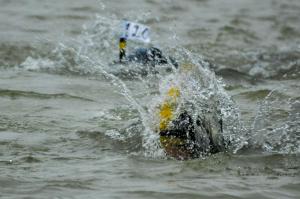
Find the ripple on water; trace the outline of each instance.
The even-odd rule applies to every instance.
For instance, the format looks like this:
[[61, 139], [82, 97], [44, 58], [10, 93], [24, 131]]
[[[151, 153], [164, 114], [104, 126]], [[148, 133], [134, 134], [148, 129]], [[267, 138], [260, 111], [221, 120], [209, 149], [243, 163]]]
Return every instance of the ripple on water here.
[[56, 93], [52, 94], [46, 93], [41, 93], [30, 91], [14, 90], [0, 89], [0, 97], [3, 97], [7, 96], [11, 98], [12, 99], [16, 99], [22, 97], [32, 98], [45, 99], [57, 98], [68, 99], [73, 99], [82, 100], [86, 101], [93, 102], [93, 100], [86, 98], [78, 96], [72, 95], [65, 93]]

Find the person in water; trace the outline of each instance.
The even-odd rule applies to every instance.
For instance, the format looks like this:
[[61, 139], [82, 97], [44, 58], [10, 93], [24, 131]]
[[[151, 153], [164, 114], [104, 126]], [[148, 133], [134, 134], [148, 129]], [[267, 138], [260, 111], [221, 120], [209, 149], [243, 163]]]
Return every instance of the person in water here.
[[[216, 153], [224, 150], [225, 146], [222, 135], [223, 131], [223, 125], [221, 119], [216, 123], [206, 118], [198, 116], [197, 118], [193, 118], [191, 113], [192, 111], [187, 112], [187, 106], [183, 105], [181, 110], [178, 112], [175, 111], [179, 105], [178, 103], [180, 96], [180, 89], [173, 87], [167, 93], [165, 101], [159, 106], [159, 126], [157, 130], [160, 136], [160, 143], [167, 155], [180, 159], [196, 158], [203, 154], [212, 153]], [[120, 53], [119, 62], [124, 63], [133, 62], [145, 65], [150, 65], [154, 67], [158, 65], [168, 64], [170, 62], [174, 67], [178, 68], [177, 62], [171, 57], [168, 59], [164, 56], [161, 50], [155, 47], [145, 48], [138, 48], [133, 53], [126, 57], [126, 38], [120, 38]]]
[[[160, 136], [160, 143], [167, 155], [171, 156], [177, 159], [183, 159], [196, 158], [202, 155], [217, 153], [225, 150], [225, 143], [223, 137], [223, 126], [222, 119], [214, 118], [207, 116], [210, 114], [203, 116], [192, 114], [195, 112], [195, 108], [191, 104], [180, 102], [180, 91], [178, 87], [171, 87], [166, 94], [164, 101], [159, 106], [159, 111], [158, 115], [159, 119], [159, 127], [156, 129]], [[209, 115], [213, 115], [216, 116], [216, 112]]]
[[165, 57], [160, 49], [156, 47], [143, 48], [139, 48], [135, 50], [131, 55], [126, 56], [126, 38], [120, 38], [119, 47], [120, 52], [119, 53], [119, 62], [122, 63], [132, 62], [139, 63], [145, 65], [150, 65], [154, 67], [157, 65], [162, 65], [170, 63], [177, 68], [179, 66], [178, 65], [175, 60], [171, 57], [169, 57], [169, 62], [167, 58], [168, 57]]

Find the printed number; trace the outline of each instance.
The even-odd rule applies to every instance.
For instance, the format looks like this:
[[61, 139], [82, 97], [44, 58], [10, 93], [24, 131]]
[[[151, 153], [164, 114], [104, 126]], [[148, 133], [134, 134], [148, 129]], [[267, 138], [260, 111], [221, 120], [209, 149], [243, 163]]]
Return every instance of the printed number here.
[[125, 24], [124, 37], [131, 39], [136, 39], [146, 41], [150, 40], [149, 39], [149, 32], [150, 32], [149, 28], [140, 24], [138, 24], [130, 22], [126, 22]]
[[130, 23], [126, 23], [125, 29], [126, 29], [125, 37], [127, 38], [128, 37], [128, 33], [130, 25]]
[[147, 39], [149, 34], [149, 32], [148, 28], [146, 28], [142, 31], [141, 36], [142, 34], [143, 39]]
[[136, 37], [139, 29], [139, 25], [134, 25], [135, 30], [133, 34], [131, 35], [134, 37]]

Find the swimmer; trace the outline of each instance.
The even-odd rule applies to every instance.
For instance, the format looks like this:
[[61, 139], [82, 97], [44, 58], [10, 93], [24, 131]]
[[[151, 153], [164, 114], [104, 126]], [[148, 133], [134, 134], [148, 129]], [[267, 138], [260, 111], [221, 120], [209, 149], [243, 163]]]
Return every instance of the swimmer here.
[[158, 65], [164, 65], [169, 63], [169, 62], [174, 65], [173, 66], [177, 68], [179, 66], [178, 65], [174, 58], [170, 57], [168, 58], [164, 56], [161, 50], [155, 47], [145, 48], [137, 48], [134, 52], [127, 56], [126, 55], [126, 39], [124, 38], [120, 38], [119, 47], [119, 63], [125, 63], [132, 62], [139, 63], [143, 65], [149, 65], [154, 67]]
[[[200, 157], [202, 155], [210, 154], [220, 152], [225, 150], [225, 145], [223, 137], [223, 126], [222, 119], [218, 119], [214, 110], [211, 114], [195, 116], [193, 113], [193, 109], [188, 103], [180, 102], [180, 90], [176, 87], [171, 87], [167, 93], [164, 102], [159, 107], [159, 126], [156, 131], [160, 134], [160, 143], [167, 155], [179, 159], [187, 159]], [[132, 62], [144, 65], [149, 65], [154, 67], [158, 65], [162, 65], [170, 63], [176, 68], [178, 68], [178, 63], [171, 57], [168, 59], [164, 56], [161, 50], [155, 47], [145, 48], [138, 48], [131, 54], [127, 56], [126, 53], [126, 38], [120, 38], [119, 49], [119, 63], [124, 64]], [[187, 64], [185, 67], [183, 64], [183, 70], [189, 70], [194, 67]]]
[[[202, 155], [217, 153], [225, 150], [225, 145], [222, 134], [223, 134], [223, 128], [222, 119], [217, 120], [216, 117], [202, 116], [197, 116], [193, 115], [193, 108], [191, 104], [180, 102], [180, 90], [175, 87], [171, 87], [167, 93], [164, 102], [160, 105], [158, 114], [159, 120], [159, 126], [157, 130], [160, 136], [160, 143], [167, 155], [179, 159], [187, 159], [200, 157]], [[211, 113], [212, 116], [217, 113]]]

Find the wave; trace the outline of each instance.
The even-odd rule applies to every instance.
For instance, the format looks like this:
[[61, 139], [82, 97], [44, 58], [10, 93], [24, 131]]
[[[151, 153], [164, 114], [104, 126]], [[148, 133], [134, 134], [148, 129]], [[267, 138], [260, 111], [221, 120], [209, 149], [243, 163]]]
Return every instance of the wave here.
[[224, 70], [233, 70], [256, 79], [273, 79], [277, 80], [294, 79], [299, 79], [300, 75], [300, 49], [298, 45], [294, 45], [296, 46], [292, 46], [280, 49], [271, 49], [267, 48], [258, 50], [252, 50], [250, 49], [246, 50], [242, 50], [238, 52], [233, 51], [225, 56], [227, 57], [222, 57], [222, 55], [215, 60], [221, 64], [216, 68], [216, 72], [222, 74]]
[[28, 98], [47, 99], [57, 98], [66, 99], [72, 99], [88, 101], [93, 102], [93, 100], [87, 98], [71, 95], [64, 93], [57, 93], [51, 94], [41, 93], [30, 91], [12, 90], [4, 89], [0, 89], [0, 97], [9, 97], [14, 99], [23, 97]]

